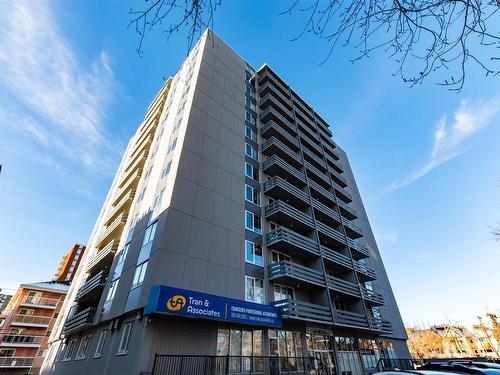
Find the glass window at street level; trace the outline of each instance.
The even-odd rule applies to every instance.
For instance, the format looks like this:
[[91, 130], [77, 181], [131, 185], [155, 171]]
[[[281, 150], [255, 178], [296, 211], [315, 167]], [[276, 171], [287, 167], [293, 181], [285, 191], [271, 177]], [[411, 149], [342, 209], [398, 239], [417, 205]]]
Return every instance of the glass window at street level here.
[[364, 369], [376, 368], [379, 358], [379, 354], [377, 346], [375, 340], [363, 339], [358, 339], [358, 343], [363, 363]]
[[238, 356], [238, 358], [230, 358], [230, 372], [257, 373], [262, 373], [264, 370], [263, 358], [250, 358], [253, 357], [259, 357], [263, 356], [263, 334], [262, 330], [256, 329], [257, 330], [244, 329], [237, 327], [219, 328], [217, 342], [217, 356], [223, 356], [227, 355], [234, 356]]

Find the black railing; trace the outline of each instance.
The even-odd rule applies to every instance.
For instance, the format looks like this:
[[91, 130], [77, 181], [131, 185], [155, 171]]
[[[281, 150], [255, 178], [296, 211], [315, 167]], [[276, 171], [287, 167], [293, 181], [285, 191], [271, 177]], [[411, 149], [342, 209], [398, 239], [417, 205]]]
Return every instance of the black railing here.
[[327, 367], [316, 357], [289, 357], [267, 356], [215, 356], [193, 355], [163, 355], [155, 354], [151, 375], [221, 375], [234, 374], [243, 375], [264, 374], [275, 375], [290, 374], [297, 375], [301, 374], [308, 375], [323, 375], [327, 374]]

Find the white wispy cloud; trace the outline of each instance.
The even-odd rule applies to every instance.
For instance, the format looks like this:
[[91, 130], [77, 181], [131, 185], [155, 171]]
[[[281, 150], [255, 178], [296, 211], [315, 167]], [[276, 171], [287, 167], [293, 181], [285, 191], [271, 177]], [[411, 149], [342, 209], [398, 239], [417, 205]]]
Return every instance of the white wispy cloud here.
[[387, 242], [396, 243], [398, 240], [398, 233], [392, 230], [386, 230], [384, 231], [377, 231], [374, 233], [375, 239], [376, 237], [377, 242]]
[[52, 7], [58, 4], [44, 1], [17, 1], [15, 2], [0, 2], [0, 10], [7, 16], [0, 19], [0, 72], [0, 128], [13, 132], [37, 142], [53, 157], [55, 155], [77, 163], [90, 170], [108, 174], [116, 156], [110, 150], [108, 136], [104, 126], [105, 113], [117, 90], [117, 86], [107, 52], [101, 51], [91, 63], [84, 63], [74, 47], [60, 28], [56, 10]]
[[434, 134], [434, 141], [431, 153], [426, 164], [420, 168], [415, 170], [405, 177], [394, 181], [385, 188], [384, 193], [390, 192], [406, 186], [425, 176], [435, 168], [445, 163], [466, 151], [469, 146], [468, 142], [471, 137], [480, 130], [492, 124], [495, 116], [500, 110], [500, 98], [494, 99], [473, 104], [466, 100], [462, 101], [459, 108], [454, 115], [453, 121], [449, 122], [447, 118], [443, 116], [438, 122]]

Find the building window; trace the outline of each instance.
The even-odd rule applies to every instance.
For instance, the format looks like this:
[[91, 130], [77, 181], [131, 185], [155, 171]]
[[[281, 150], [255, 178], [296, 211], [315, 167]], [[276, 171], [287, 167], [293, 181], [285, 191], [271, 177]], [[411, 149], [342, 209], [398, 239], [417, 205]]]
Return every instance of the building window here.
[[13, 349], [0, 349], [0, 357], [13, 357], [15, 353], [15, 350]]
[[254, 103], [248, 98], [244, 98], [246, 99], [245, 103], [247, 107], [254, 111], [255, 111], [256, 108]]
[[138, 197], [138, 202], [140, 202], [143, 198], [145, 194], [146, 188], [147, 187], [144, 187]]
[[142, 283], [144, 279], [148, 263], [147, 261], [136, 267], [133, 279], [132, 288], [136, 287], [142, 284]]
[[274, 284], [273, 290], [274, 294], [274, 301], [278, 301], [290, 298], [290, 299], [294, 299], [294, 290], [292, 287], [288, 287], [277, 284]]
[[119, 345], [118, 351], [117, 354], [125, 354], [128, 352], [128, 348], [129, 342], [132, 326], [132, 322], [130, 322], [125, 324], [123, 330]]
[[235, 373], [235, 372], [248, 374], [251, 373], [264, 373], [263, 344], [263, 331], [258, 329], [253, 331], [245, 328], [233, 327], [231, 329], [225, 328], [218, 329], [217, 346], [217, 356], [225, 356], [230, 355], [235, 357], [229, 358], [229, 373]]
[[250, 178], [254, 179], [255, 181], [259, 181], [258, 172], [257, 168], [256, 168], [251, 164], [247, 162], [245, 162], [245, 175]]
[[142, 245], [143, 246], [147, 244], [152, 241], [153, 241], [156, 230], [157, 222], [156, 220], [155, 222], [151, 224], [146, 228], [144, 237]]
[[84, 359], [86, 356], [87, 351], [90, 343], [91, 337], [90, 335], [83, 337], [80, 342], [76, 353], [75, 359]]
[[245, 131], [245, 136], [250, 139], [256, 142], [257, 138], [256, 133], [248, 126], [246, 126]]
[[252, 98], [256, 97], [254, 92], [250, 86], [246, 85], [246, 94]]
[[258, 156], [257, 152], [254, 147], [247, 143], [245, 145], [245, 154], [255, 160], [258, 160]]
[[123, 263], [127, 255], [128, 251], [128, 250], [130, 243], [127, 243], [121, 251], [120, 251], [118, 255], [117, 264]]
[[66, 361], [71, 359], [72, 358], [77, 347], [77, 340], [75, 339], [71, 339], [67, 347], [63, 357], [63, 361]]
[[250, 241], [246, 240], [245, 243], [245, 258], [246, 262], [254, 264], [259, 266], [263, 266], [262, 248], [261, 245], [257, 245], [254, 243]]
[[171, 167], [171, 162], [169, 162], [162, 171], [160, 177], [161, 178], [163, 178], [168, 175], [169, 172]]
[[111, 281], [107, 296], [106, 297], [106, 302], [109, 301], [113, 300], [113, 299], [115, 295], [119, 280], [120, 279], [118, 279]]
[[245, 111], [245, 120], [250, 123], [254, 125], [256, 124], [256, 121], [254, 115], [247, 111]]
[[161, 190], [159, 194], [157, 194], [153, 201], [152, 209], [153, 207], [153, 209], [160, 206], [161, 204], [162, 199], [164, 191], [164, 190], [165, 189]]
[[255, 215], [251, 212], [246, 210], [245, 213], [245, 228], [259, 234], [261, 234], [261, 222], [260, 217]]
[[257, 205], [260, 205], [259, 192], [252, 187], [248, 185], [245, 185], [245, 199], [250, 202]]
[[169, 145], [167, 152], [167, 154], [171, 153], [175, 148], [176, 147], [177, 139], [176, 137], [173, 142]]
[[245, 297], [246, 301], [249, 301], [263, 304], [265, 303], [264, 296], [264, 289], [263, 280], [248, 276], [245, 276]]
[[103, 350], [107, 333], [107, 331], [106, 330], [102, 330], [100, 333], [96, 348], [95, 352], [94, 357], [101, 357]]
[[282, 261], [291, 261], [291, 257], [287, 255], [276, 251], [272, 251], [272, 263], [276, 263]]

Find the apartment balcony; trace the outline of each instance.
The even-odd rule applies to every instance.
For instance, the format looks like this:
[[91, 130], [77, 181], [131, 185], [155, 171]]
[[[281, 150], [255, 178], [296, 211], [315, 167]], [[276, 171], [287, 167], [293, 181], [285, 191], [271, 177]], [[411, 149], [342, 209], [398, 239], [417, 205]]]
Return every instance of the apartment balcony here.
[[393, 333], [392, 325], [390, 321], [379, 318], [373, 317], [369, 317], [368, 319], [370, 327], [372, 330], [384, 333]]
[[41, 344], [44, 336], [21, 335], [19, 334], [6, 334], [0, 343], [0, 347], [7, 347], [12, 348], [16, 347], [33, 348], [38, 348]]
[[338, 278], [330, 276], [328, 276], [328, 287], [338, 293], [348, 296], [360, 298], [361, 296], [360, 290], [357, 284]]
[[282, 159], [275, 155], [269, 158], [262, 163], [262, 166], [264, 173], [270, 176], [282, 176], [296, 185], [301, 186], [305, 186], [306, 182], [305, 174], [302, 172], [296, 169]]
[[134, 170], [138, 168], [142, 168], [144, 165], [147, 159], [149, 152], [149, 150], [144, 150], [144, 151], [138, 154], [135, 158], [131, 160], [127, 166], [124, 171], [124, 173], [126, 173], [131, 170]]
[[323, 258], [331, 262], [336, 264], [336, 265], [348, 270], [352, 270], [353, 268], [353, 264], [350, 258], [350, 257], [344, 255], [334, 250], [328, 248], [324, 246], [321, 246], [321, 247]]
[[299, 154], [298, 154], [276, 138], [272, 137], [264, 142], [262, 146], [262, 153], [268, 156], [278, 155], [280, 157], [296, 168], [300, 168], [302, 165], [302, 161]]
[[337, 202], [341, 211], [342, 216], [350, 220], [353, 220], [359, 217], [356, 210], [348, 204], [340, 200], [337, 201]]
[[277, 123], [283, 128], [292, 134], [292, 136], [296, 136], [297, 132], [290, 121], [276, 110], [271, 106], [261, 112], [260, 117], [261, 123], [267, 123], [270, 121]]
[[96, 307], [89, 307], [68, 317], [63, 327], [63, 333], [66, 334], [74, 333], [92, 325], [96, 310]]
[[333, 168], [329, 168], [329, 172], [333, 180], [342, 187], [347, 187], [348, 185], [347, 179], [338, 172], [337, 171], [332, 169]]
[[358, 259], [365, 258], [369, 257], [370, 255], [368, 248], [364, 245], [356, 241], [349, 238], [348, 239], [348, 245], [353, 252], [353, 254], [354, 258]]
[[135, 189], [131, 189], [114, 205], [112, 210], [106, 222], [105, 221], [105, 225], [108, 225], [112, 223], [117, 217], [121, 212], [129, 209], [135, 196], [136, 191]]
[[296, 207], [303, 208], [309, 206], [309, 200], [308, 195], [301, 190], [279, 176], [276, 176], [264, 182], [264, 193], [272, 198], [281, 200], [292, 204]]
[[39, 316], [35, 315], [17, 314], [11, 322], [11, 326], [31, 327], [38, 328], [47, 328], [51, 320], [51, 316]]
[[305, 236], [286, 228], [280, 227], [267, 233], [266, 236], [267, 247], [278, 250], [282, 250], [292, 255], [296, 255], [305, 258], [309, 258], [320, 255], [317, 242]]
[[109, 243], [113, 239], [117, 239], [126, 222], [128, 216], [128, 212], [123, 212], [108, 226], [107, 226], [97, 239], [96, 244], [97, 247]]
[[325, 152], [325, 156], [328, 166], [333, 170], [340, 174], [344, 172], [344, 170], [342, 166], [340, 165], [340, 161], [335, 161], [329, 154]]
[[340, 160], [340, 156], [339, 154], [330, 143], [331, 141], [332, 140], [324, 142], [323, 141], [323, 146], [326, 152], [332, 156], [336, 161]]
[[376, 280], [377, 276], [375, 270], [358, 261], [354, 261], [355, 263], [355, 269], [358, 275], [363, 281], [367, 281]]
[[57, 304], [60, 300], [57, 298], [48, 298], [33, 296], [26, 296], [26, 297], [19, 306], [30, 308], [34, 308], [47, 309], [53, 310], [56, 308]]
[[306, 133], [301, 130], [299, 133], [299, 136], [303, 145], [311, 150], [311, 152], [315, 153], [318, 157], [323, 155], [323, 152], [319, 143], [319, 142], [315, 137], [311, 137], [311, 133]]
[[321, 149], [319, 145], [319, 139], [314, 130], [310, 127], [311, 125], [306, 124], [306, 122], [299, 117], [296, 117], [296, 122], [298, 126], [299, 132], [300, 137], [304, 139], [308, 139], [310, 144], [316, 144], [319, 148], [320, 151]]
[[0, 369], [20, 369], [24, 368], [28, 369], [32, 366], [34, 359], [34, 357], [0, 357]]
[[307, 169], [310, 173], [308, 173], [308, 175], [324, 188], [329, 188], [331, 185], [330, 180], [327, 175], [322, 172], [311, 164], [309, 162], [305, 161], [304, 163]]
[[286, 118], [291, 122], [292, 122], [294, 118], [292, 113], [289, 108], [288, 108], [272, 95], [269, 93], [261, 97], [260, 104], [260, 108], [263, 110], [271, 106], [274, 108]]
[[269, 93], [273, 95], [284, 105], [291, 109], [291, 102], [289, 97], [285, 95], [284, 95], [282, 91], [278, 90], [269, 82], [266, 82], [260, 86], [259, 89], [259, 94], [260, 96], [264, 96]]
[[334, 309], [334, 324], [336, 325], [354, 328], [370, 329], [369, 317], [366, 316], [366, 315], [338, 309]]
[[81, 286], [76, 295], [75, 300], [76, 302], [90, 303], [98, 300], [100, 297], [105, 286], [108, 274], [107, 270], [102, 270], [89, 279]]
[[382, 294], [373, 291], [364, 287], [361, 288], [362, 295], [365, 301], [369, 302], [371, 305], [376, 306], [384, 305], [384, 298]]
[[353, 201], [352, 195], [347, 189], [343, 188], [339, 185], [337, 183], [333, 182], [333, 187], [334, 187], [337, 194], [338, 199], [339, 198], [346, 203], [349, 203]]
[[127, 173], [124, 177], [120, 183], [118, 187], [119, 187], [115, 200], [113, 203], [117, 203], [123, 196], [123, 195], [127, 193], [130, 188], [135, 187], [136, 187], [138, 181], [142, 175], [142, 169], [135, 169], [137, 170], [132, 170]]
[[155, 132], [153, 131], [156, 129], [152, 129], [149, 133], [144, 136], [141, 136], [141, 137], [138, 141], [131, 154], [130, 155], [131, 158], [135, 158], [138, 154], [144, 150], [149, 150], [151, 144], [154, 139]]
[[320, 305], [292, 299], [283, 299], [285, 300], [276, 301], [271, 304], [281, 309], [283, 319], [287, 319], [332, 324], [331, 308]]
[[326, 123], [320, 117], [316, 115], [316, 120], [318, 125], [318, 129], [321, 131], [324, 138], [329, 139], [333, 136], [333, 134]]
[[333, 226], [337, 225], [341, 223], [341, 218], [339, 214], [333, 209], [327, 206], [315, 199], [312, 199], [312, 205], [315, 211], [315, 215], [316, 219], [322, 222]]
[[363, 236], [363, 232], [361, 228], [350, 221], [342, 217], [342, 221], [345, 227], [348, 237], [355, 239]]
[[338, 231], [323, 223], [316, 221], [316, 227], [320, 234], [321, 242], [322, 244], [326, 245], [330, 244], [340, 246], [346, 246], [346, 240], [344, 234]]
[[300, 147], [299, 141], [295, 137], [291, 135], [289, 131], [272, 121], [269, 121], [268, 123], [261, 127], [260, 131], [261, 135], [267, 139], [274, 137], [278, 139], [295, 151], [299, 151]]
[[312, 164], [322, 172], [325, 173], [327, 170], [326, 164], [322, 159], [312, 152], [307, 147], [303, 147], [302, 152], [303, 150], [304, 159], [307, 161]]
[[259, 72], [259, 76], [258, 81], [259, 86], [263, 86], [266, 82], [272, 83], [271, 84], [284, 95], [289, 98], [289, 90], [287, 86], [277, 77], [272, 74], [267, 68], [263, 72]]
[[100, 270], [110, 266], [112, 262], [119, 245], [119, 240], [114, 239], [101, 249], [98, 249], [97, 252], [91, 260], [89, 261], [86, 272], [89, 273], [94, 273]]
[[269, 265], [268, 269], [269, 273], [269, 280], [275, 281], [281, 284], [286, 285], [304, 287], [306, 288], [325, 287], [325, 280], [322, 273], [310, 268], [288, 261], [280, 261]]
[[294, 107], [296, 112], [303, 118], [307, 121], [311, 123], [315, 123], [315, 119], [311, 111], [305, 107], [298, 101], [294, 97]]
[[[311, 194], [313, 197], [315, 199], [322, 202], [323, 204], [330, 205], [334, 205], [336, 201], [334, 194], [332, 193], [315, 182], [310, 178], [308, 178], [308, 183], [311, 190]], [[316, 192], [317, 194], [314, 193]]]
[[284, 202], [279, 200], [277, 200], [265, 207], [265, 216], [267, 220], [270, 220], [298, 232], [306, 234], [314, 229], [314, 221], [311, 216]]

